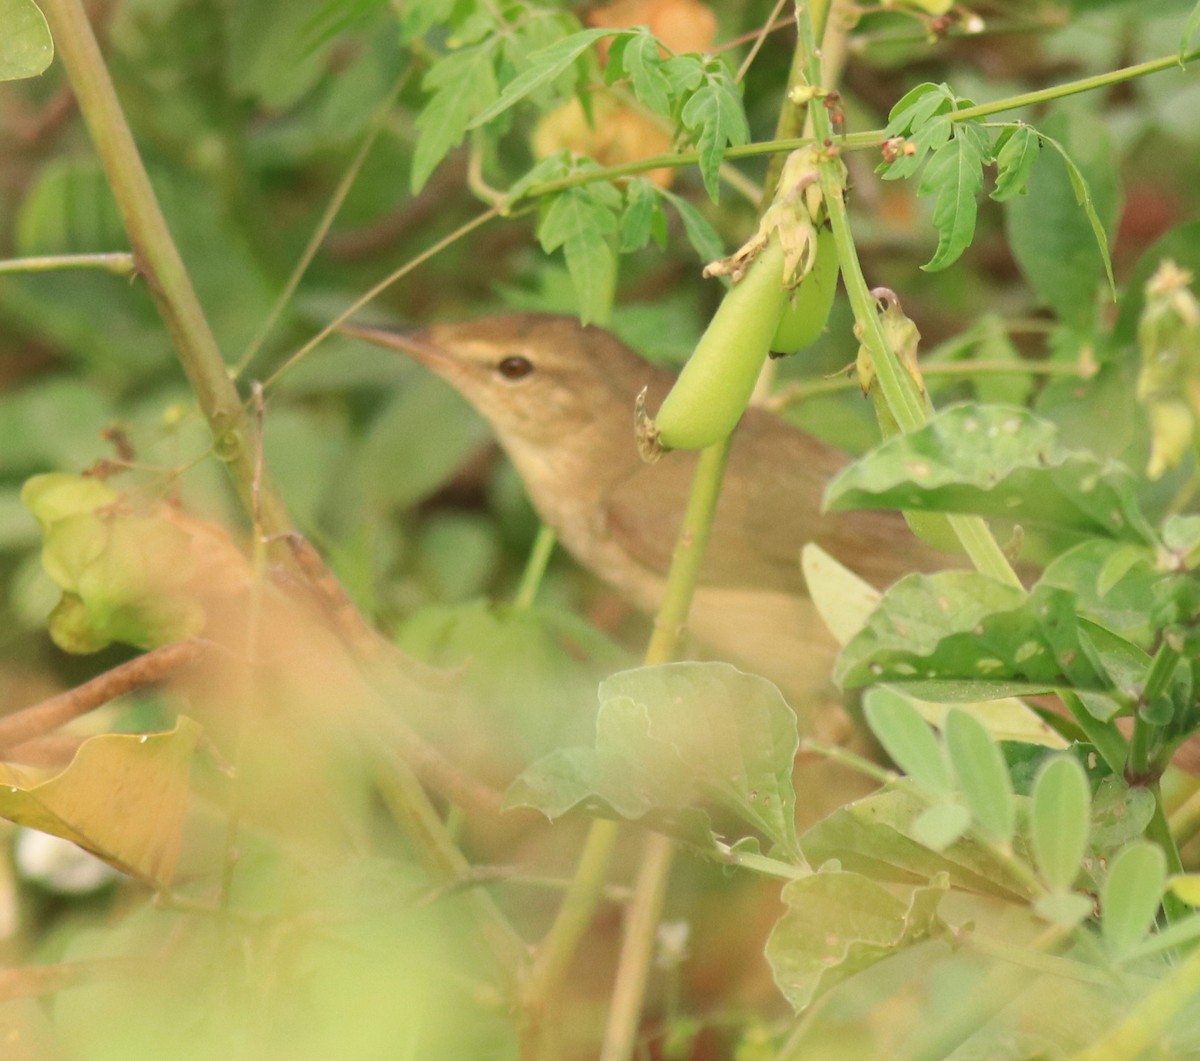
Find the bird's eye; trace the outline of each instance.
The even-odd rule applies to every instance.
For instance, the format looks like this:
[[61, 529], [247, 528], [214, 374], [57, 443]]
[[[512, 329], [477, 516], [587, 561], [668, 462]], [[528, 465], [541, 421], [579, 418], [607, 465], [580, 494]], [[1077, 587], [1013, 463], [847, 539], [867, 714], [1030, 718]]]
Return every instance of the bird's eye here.
[[529, 375], [533, 370], [533, 365], [527, 358], [517, 355], [511, 355], [506, 357], [498, 363], [497, 370], [502, 377], [509, 380], [517, 380]]

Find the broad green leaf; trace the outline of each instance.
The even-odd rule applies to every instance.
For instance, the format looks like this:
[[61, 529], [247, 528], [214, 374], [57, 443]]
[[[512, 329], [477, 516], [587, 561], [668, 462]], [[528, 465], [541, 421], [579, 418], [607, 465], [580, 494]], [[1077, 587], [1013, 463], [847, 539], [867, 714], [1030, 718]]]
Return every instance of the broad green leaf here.
[[172, 731], [153, 734], [103, 734], [84, 741], [66, 770], [41, 783], [31, 783], [19, 769], [0, 763], [0, 816], [22, 825], [67, 839], [124, 872], [158, 888], [170, 884], [181, 845], [192, 755], [201, 731], [198, 724], [182, 715]]
[[937, 793], [949, 793], [953, 788], [953, 781], [940, 744], [929, 725], [905, 695], [886, 687], [877, 687], [870, 690], [864, 699], [864, 713], [871, 730], [892, 759], [904, 772]]
[[505, 805], [535, 807], [552, 818], [585, 804], [631, 819], [645, 818], [695, 839], [708, 820], [696, 807], [713, 803], [732, 813], [769, 838], [787, 858], [800, 859], [794, 826], [795, 796], [791, 784], [792, 763], [798, 744], [795, 716], [773, 684], [723, 663], [679, 663], [620, 672], [602, 683], [595, 749], [572, 748], [536, 762], [511, 786]]
[[617, 211], [620, 207], [620, 195], [610, 183], [598, 183], [591, 186], [567, 188], [543, 203], [537, 238], [547, 254], [561, 247], [579, 302], [579, 315], [583, 323], [606, 323], [611, 310], [616, 285], [617, 263], [611, 240], [618, 231]]
[[412, 162], [411, 189], [414, 194], [422, 188], [434, 170], [450, 150], [460, 144], [475, 115], [494, 101], [499, 91], [494, 68], [499, 38], [487, 38], [482, 42], [450, 54], [437, 61], [425, 76], [422, 86], [431, 96], [416, 118], [418, 134]]
[[798, 1013], [804, 1010], [817, 998], [850, 977], [916, 943], [942, 933], [946, 929], [936, 910], [949, 883], [944, 875], [925, 887], [916, 887], [906, 901], [870, 879], [857, 873], [830, 869], [788, 883], [780, 894], [788, 909], [774, 927], [765, 948], [777, 986]]
[[1036, 132], [1028, 126], [1020, 125], [1010, 130], [1010, 134], [1004, 141], [997, 154], [996, 160], [998, 169], [995, 186], [990, 197], [997, 201], [1004, 201], [1024, 193], [1029, 176], [1039, 156], [1041, 142]]
[[799, 841], [809, 865], [820, 865], [835, 859], [844, 867], [878, 880], [905, 883], [925, 883], [940, 873], [948, 873], [952, 886], [981, 894], [998, 896], [1010, 900], [1027, 898], [1026, 886], [1004, 861], [990, 854], [982, 844], [958, 840], [939, 852], [930, 849], [918, 834], [916, 824], [930, 805], [909, 787], [901, 786], [887, 788], [838, 809], [808, 830]]
[[1011, 842], [1015, 828], [1016, 810], [1011, 781], [1003, 754], [981, 723], [962, 708], [954, 708], [948, 714], [943, 728], [946, 749], [974, 821], [986, 832], [1004, 844]]
[[681, 120], [699, 154], [699, 166], [706, 190], [714, 203], [718, 201], [720, 188], [719, 171], [727, 146], [738, 146], [748, 142], [750, 133], [738, 86], [727, 66], [718, 59], [706, 65], [704, 81], [689, 97], [681, 112]]
[[[1119, 196], [1112, 141], [1104, 123], [1082, 112], [1072, 112], [1069, 117], [1061, 111], [1043, 124], [1038, 136], [1056, 151], [1043, 153], [1027, 179], [1027, 194], [1009, 199], [1005, 206], [1006, 226], [1010, 244], [1019, 266], [1039, 299], [1050, 306], [1063, 322], [1090, 328], [1099, 278], [1107, 267], [1107, 251], [1097, 252], [1099, 233], [1111, 232], [1117, 216]], [[1078, 182], [1086, 182], [1088, 211], [1080, 210], [1077, 188]], [[1066, 153], [1073, 159], [1070, 168], [1064, 160]]]
[[[1066, 683], [1085, 689], [1107, 690], [1111, 682], [1081, 643], [1078, 621], [1070, 594], [1051, 588], [1037, 587], [1030, 593], [974, 572], [943, 572], [935, 575], [909, 575], [887, 591], [867, 626], [844, 648], [835, 665], [834, 678], [845, 689], [885, 682], [902, 685], [902, 690], [932, 700], [926, 679], [978, 681], [975, 699], [991, 699], [1014, 692], [1020, 680], [1035, 688], [1054, 688]], [[907, 683], [923, 682], [918, 694]], [[973, 686], [963, 685], [964, 694]]]
[[952, 140], [934, 152], [923, 172], [918, 191], [919, 195], [937, 195], [932, 220], [938, 234], [938, 245], [933, 257], [922, 268], [930, 272], [943, 269], [958, 259], [973, 239], [977, 214], [977, 197], [983, 186], [983, 167], [988, 158], [985, 138], [969, 125], [959, 125]]
[[961, 404], [944, 408], [921, 430], [890, 437], [836, 477], [826, 491], [825, 507], [833, 510], [878, 507], [981, 514], [1012, 519], [1026, 525], [1045, 525], [1083, 534], [1154, 544], [1157, 538], [1138, 505], [1135, 478], [1125, 466], [1066, 449], [1059, 441], [1057, 427], [1024, 409], [1010, 406]]
[[570, 67], [602, 37], [618, 35], [621, 31], [605, 28], [597, 28], [576, 32], [532, 53], [526, 57], [527, 67], [507, 84], [497, 98], [470, 121], [466, 128], [476, 128], [496, 118], [535, 90], [555, 80]]
[[39, 76], [49, 67], [54, 55], [53, 41], [44, 16], [34, 0], [0, 0], [0, 27], [4, 28], [0, 36], [0, 81], [21, 79]]
[[1154, 636], [1147, 603], [1161, 574], [1154, 570], [1155, 552], [1148, 546], [1096, 539], [1076, 545], [1053, 560], [1043, 573], [1039, 583], [1064, 589], [1074, 594], [1080, 613], [1107, 628], [1146, 647]]
[[1166, 884], [1166, 858], [1160, 846], [1141, 840], [1123, 849], [1112, 861], [1101, 890], [1101, 934], [1108, 952], [1118, 961], [1143, 940], [1157, 916]]
[[1064, 892], [1070, 889], [1079, 873], [1082, 858], [1088, 843], [1090, 828], [1090, 795], [1087, 779], [1082, 766], [1072, 757], [1064, 755], [1050, 759], [1040, 771], [1033, 788], [1029, 823], [1031, 844], [1037, 866], [1043, 880], [1051, 891]]

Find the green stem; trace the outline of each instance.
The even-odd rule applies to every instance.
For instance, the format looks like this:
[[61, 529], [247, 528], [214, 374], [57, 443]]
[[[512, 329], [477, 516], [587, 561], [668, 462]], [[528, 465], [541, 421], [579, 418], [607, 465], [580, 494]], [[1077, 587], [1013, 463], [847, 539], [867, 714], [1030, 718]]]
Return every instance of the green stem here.
[[[861, 334], [860, 339], [871, 356], [880, 394], [901, 430], [911, 432], [923, 426], [930, 417], [929, 403], [892, 351], [884, 334], [860, 264], [850, 228], [839, 164], [831, 156], [820, 163], [820, 179], [837, 249], [843, 282]], [[946, 520], [978, 571], [1020, 587], [1020, 580], [981, 517], [953, 515]], [[802, 16], [797, 19], [801, 45], [809, 57], [807, 77], [810, 84], [821, 84], [820, 59], [813, 45], [816, 35], [809, 20]], [[832, 132], [828, 115], [824, 108], [813, 108], [811, 112], [818, 142], [830, 140]]]
[[[1181, 57], [1176, 53], [1099, 75], [955, 111], [947, 117], [953, 122], [980, 118], [1117, 84], [1164, 71], [1178, 64], [1188, 64], [1200, 57], [1200, 49], [1193, 49]], [[519, 197], [508, 202], [506, 209], [510, 212], [518, 202], [535, 199], [570, 188], [635, 175], [655, 169], [695, 165], [699, 160], [699, 152], [691, 150], [665, 153], [615, 165], [601, 167], [532, 185], [523, 191]], [[793, 151], [822, 137], [785, 137], [728, 148], [723, 158], [730, 161]], [[885, 130], [878, 129], [846, 134], [837, 138], [839, 151], [877, 149], [885, 136]]]
[[0, 261], [0, 273], [41, 272], [75, 268], [89, 268], [105, 270], [119, 276], [128, 277], [136, 274], [136, 265], [133, 255], [127, 252], [38, 256], [12, 259]]
[[[1077, 365], [1051, 362], [962, 360], [948, 363], [921, 364], [921, 373], [924, 378], [942, 377], [971, 379], [980, 375], [1025, 375], [1085, 379], [1090, 378], [1088, 372]], [[833, 377], [784, 384], [765, 404], [773, 411], [779, 411], [795, 403], [826, 394], [839, 393], [860, 387], [856, 378], [840, 373]]]
[[519, 587], [514, 597], [513, 606], [517, 609], [523, 610], [531, 607], [535, 600], [556, 542], [555, 532], [549, 525], [542, 523], [539, 527], [534, 543], [524, 569]]
[[786, 881], [805, 878], [811, 875], [811, 871], [806, 867], [748, 851], [740, 851], [719, 843], [720, 861], [728, 865], [734, 866]]
[[83, 117], [121, 213], [139, 273], [143, 275], [160, 314], [169, 331], [196, 399], [214, 435], [214, 449], [229, 469], [247, 512], [258, 509], [263, 529], [269, 535], [282, 535], [293, 526], [284, 504], [268, 483], [259, 481], [256, 498], [254, 427], [236, 390], [163, 215], [80, 0], [45, 0], [42, 6]]
[[[1156, 781], [1146, 786], [1154, 797], [1154, 811], [1146, 830], [1146, 837], [1155, 843], [1162, 849], [1167, 860], [1169, 874], [1180, 874], [1185, 872], [1179, 849], [1165, 813], [1160, 784]], [[1163, 910], [1169, 923], [1177, 923], [1188, 915], [1188, 907], [1169, 889], [1163, 897]]]

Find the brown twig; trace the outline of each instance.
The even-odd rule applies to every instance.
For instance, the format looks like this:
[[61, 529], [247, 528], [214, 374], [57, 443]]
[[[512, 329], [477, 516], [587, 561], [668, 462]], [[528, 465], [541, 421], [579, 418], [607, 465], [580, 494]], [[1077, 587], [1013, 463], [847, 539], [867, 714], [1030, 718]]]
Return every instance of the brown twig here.
[[0, 750], [10, 749], [51, 732], [134, 688], [160, 681], [181, 667], [193, 662], [213, 646], [198, 640], [188, 640], [160, 647], [116, 667], [72, 689], [0, 719]]

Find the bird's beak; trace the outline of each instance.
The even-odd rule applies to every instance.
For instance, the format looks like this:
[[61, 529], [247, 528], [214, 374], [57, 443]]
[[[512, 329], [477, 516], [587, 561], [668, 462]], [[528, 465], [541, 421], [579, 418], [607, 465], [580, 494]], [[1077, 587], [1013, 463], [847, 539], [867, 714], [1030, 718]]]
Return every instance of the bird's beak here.
[[338, 327], [337, 331], [348, 336], [361, 339], [386, 348], [398, 351], [437, 371], [444, 370], [450, 358], [430, 340], [428, 331], [421, 329], [402, 331], [366, 327], [350, 324], [343, 324]]

